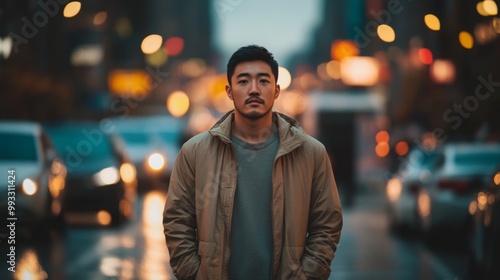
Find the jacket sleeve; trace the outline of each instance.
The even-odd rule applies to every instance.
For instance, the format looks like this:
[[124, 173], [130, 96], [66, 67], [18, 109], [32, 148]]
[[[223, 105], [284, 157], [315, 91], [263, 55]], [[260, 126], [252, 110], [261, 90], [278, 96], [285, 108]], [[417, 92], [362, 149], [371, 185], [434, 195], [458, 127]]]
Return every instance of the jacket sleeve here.
[[198, 255], [198, 245], [196, 231], [195, 192], [195, 173], [184, 147], [180, 151], [172, 171], [163, 218], [164, 233], [170, 256], [170, 264], [178, 280], [189, 279], [194, 279], [200, 264], [200, 259]]
[[337, 188], [331, 164], [325, 148], [321, 144], [321, 149], [316, 149], [315, 163], [316, 161], [312, 188], [308, 227], [308, 232], [304, 254], [301, 261], [307, 279], [328, 279], [331, 271], [330, 266], [335, 254], [341, 233], [343, 222], [341, 206]]

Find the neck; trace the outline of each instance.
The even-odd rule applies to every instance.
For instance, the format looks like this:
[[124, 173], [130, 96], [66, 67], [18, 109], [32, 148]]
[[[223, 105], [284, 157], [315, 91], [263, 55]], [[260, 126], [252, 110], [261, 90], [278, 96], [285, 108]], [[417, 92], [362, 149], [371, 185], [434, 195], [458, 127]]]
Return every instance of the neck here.
[[263, 142], [269, 138], [273, 133], [273, 116], [271, 112], [265, 116], [261, 118], [257, 119], [249, 119], [242, 116], [235, 112], [234, 119], [232, 126], [232, 132], [239, 138], [250, 144], [255, 144]]

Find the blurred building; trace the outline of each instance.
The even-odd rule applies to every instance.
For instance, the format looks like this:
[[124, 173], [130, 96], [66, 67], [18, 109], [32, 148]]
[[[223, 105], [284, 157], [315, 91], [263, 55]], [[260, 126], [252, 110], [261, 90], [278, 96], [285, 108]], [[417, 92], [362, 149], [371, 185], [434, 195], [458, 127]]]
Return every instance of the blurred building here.
[[[498, 1], [457, 0], [437, 1], [404, 1], [384, 0], [330, 1], [324, 0], [323, 18], [313, 37], [313, 46], [302, 59], [297, 59], [296, 63], [309, 64], [309, 68], [315, 71], [317, 66], [334, 60], [334, 44], [343, 39], [354, 43], [358, 46], [357, 55], [375, 57], [381, 66], [379, 81], [375, 86], [385, 88], [387, 100], [387, 113], [394, 126], [418, 125], [423, 131], [443, 130], [450, 139], [498, 138], [500, 130], [499, 115], [500, 95], [496, 94], [500, 89], [500, 64], [494, 62], [500, 60], [500, 19], [498, 15]], [[322, 88], [333, 91], [350, 87], [342, 83], [339, 77], [326, 77], [322, 84]]]
[[[42, 120], [55, 120], [65, 118], [98, 118], [104, 115], [132, 113], [140, 103], [147, 103], [150, 98], [156, 103], [155, 95], [160, 95], [164, 106], [166, 93], [164, 85], [182, 83], [175, 74], [180, 64], [193, 57], [209, 64], [213, 54], [212, 46], [209, 2], [200, 0], [180, 1], [169, 1], [151, 0], [143, 1], [117, 0], [73, 2], [52, 0], [46, 1], [23, 1], [8, 0], [0, 2], [0, 40], [2, 52], [0, 56], [0, 117]], [[151, 34], [161, 35], [160, 48], [153, 53], [147, 54], [140, 49], [144, 39]], [[113, 86], [117, 80], [120, 84], [118, 92]], [[139, 79], [131, 79], [135, 73]]]

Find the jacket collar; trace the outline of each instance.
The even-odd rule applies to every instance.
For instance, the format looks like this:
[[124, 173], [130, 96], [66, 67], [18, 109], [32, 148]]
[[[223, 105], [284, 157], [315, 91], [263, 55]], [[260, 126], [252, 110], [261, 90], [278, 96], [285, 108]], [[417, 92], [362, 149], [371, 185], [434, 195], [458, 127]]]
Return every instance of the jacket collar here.
[[[297, 121], [286, 115], [278, 112], [273, 112], [273, 120], [276, 120], [278, 128], [280, 147], [277, 154], [277, 157], [283, 154], [285, 154], [298, 147], [306, 140], [306, 135], [305, 133]], [[213, 136], [217, 136], [225, 143], [231, 143], [230, 139], [232, 123], [234, 119], [234, 109], [222, 116], [219, 120], [208, 132]]]

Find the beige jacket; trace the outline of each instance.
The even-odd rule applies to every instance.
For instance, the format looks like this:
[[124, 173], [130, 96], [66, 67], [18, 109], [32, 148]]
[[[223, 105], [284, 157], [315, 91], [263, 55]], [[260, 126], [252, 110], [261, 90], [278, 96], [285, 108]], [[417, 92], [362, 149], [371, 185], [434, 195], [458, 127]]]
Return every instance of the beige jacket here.
[[[233, 203], [235, 193], [237, 173], [237, 162], [234, 148], [230, 140], [231, 126], [234, 113], [230, 111], [216, 123], [211, 130], [200, 134], [187, 141], [180, 150], [172, 174], [163, 219], [164, 231], [170, 255], [170, 263], [178, 279], [228, 279], [228, 263], [231, 250], [230, 237]], [[272, 183], [272, 221], [274, 250], [273, 279], [327, 279], [330, 273], [330, 264], [334, 256], [340, 237], [342, 225], [342, 212], [336, 184], [329, 159], [323, 144], [304, 133], [296, 121], [280, 113], [273, 113], [278, 125], [280, 143], [273, 168]]]

